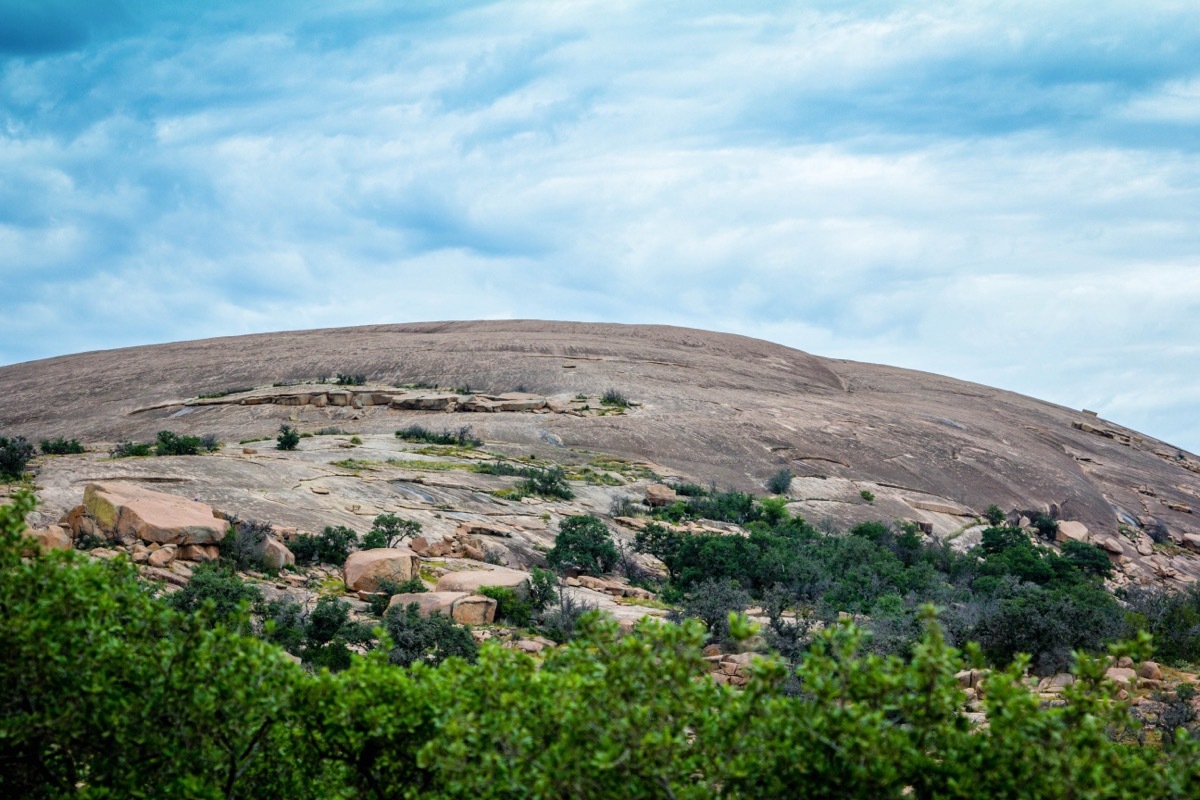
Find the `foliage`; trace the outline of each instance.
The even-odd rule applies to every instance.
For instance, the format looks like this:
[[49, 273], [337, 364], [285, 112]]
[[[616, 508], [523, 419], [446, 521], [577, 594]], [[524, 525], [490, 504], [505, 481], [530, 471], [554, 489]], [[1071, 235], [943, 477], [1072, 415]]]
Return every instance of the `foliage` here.
[[198, 455], [203, 445], [201, 438], [189, 435], [179, 435], [170, 431], [164, 430], [158, 432], [155, 447], [155, 453], [159, 456], [175, 456]]
[[187, 585], [178, 591], [168, 596], [168, 602], [175, 609], [186, 614], [203, 613], [205, 619], [215, 623], [234, 625], [244, 622], [244, 615], [253, 605], [261, 602], [262, 597], [259, 588], [242, 580], [229, 566], [214, 562], [205, 562], [196, 567]]
[[484, 586], [477, 593], [497, 601], [496, 619], [518, 627], [528, 627], [533, 620], [534, 608], [529, 599], [518, 594], [512, 587]]
[[53, 455], [80, 454], [85, 452], [84, 446], [76, 439], [72, 439], [68, 440], [62, 437], [58, 437], [54, 439], [43, 439], [39, 442], [42, 454]]
[[860, 491], [860, 497], [868, 503], [873, 503], [876, 498], [874, 494], [868, 490], [864, 489]]
[[299, 444], [300, 438], [299, 432], [292, 426], [285, 423], [280, 426], [279, 430], [279, 434], [276, 438], [277, 442], [276, 449], [288, 451], [295, 450]]
[[563, 520], [553, 548], [546, 554], [549, 565], [560, 568], [572, 566], [589, 575], [600, 575], [611, 571], [619, 556], [610, 532], [602, 520], [592, 515], [570, 516]]
[[1058, 530], [1058, 521], [1046, 514], [1038, 514], [1033, 521], [1033, 526], [1042, 538], [1053, 541]]
[[149, 443], [140, 443], [127, 440], [117, 443], [109, 452], [110, 457], [114, 459], [129, 457], [143, 457], [151, 455], [153, 446]]
[[346, 669], [351, 665], [353, 647], [366, 647], [375, 641], [369, 626], [349, 620], [349, 604], [334, 597], [324, 596], [319, 599], [316, 606], [306, 619], [301, 657], [304, 662], [319, 668], [323, 667], [335, 671]]
[[776, 495], [783, 495], [787, 493], [790, 488], [794, 475], [790, 469], [784, 468], [773, 474], [766, 484], [768, 491]]
[[221, 444], [218, 438], [215, 434], [206, 434], [200, 437], [200, 444], [203, 449], [209, 453], [219, 451]]
[[1174, 591], [1148, 586], [1133, 586], [1122, 591], [1126, 607], [1123, 636], [1127, 638], [1145, 630], [1153, 636], [1156, 657], [1165, 663], [1178, 666], [1200, 662], [1200, 586], [1193, 584], [1183, 590]]
[[233, 520], [225, 536], [219, 543], [221, 558], [234, 569], [244, 571], [263, 569], [262, 559], [265, 541], [271, 531], [270, 523], [247, 520]]
[[33, 446], [23, 436], [6, 437], [0, 436], [0, 478], [18, 480], [23, 474], [27, 464], [35, 455]]
[[328, 564], [334, 566], [343, 566], [352, 549], [358, 544], [358, 534], [346, 526], [326, 526], [322, 532], [316, 535], [300, 534], [294, 537], [289, 543], [289, 548], [295, 557], [298, 565]]
[[710, 642], [725, 646], [735, 643], [730, 634], [729, 620], [731, 612], [739, 613], [745, 610], [751, 603], [751, 596], [734, 581], [727, 578], [720, 580], [708, 580], [697, 583], [685, 598], [679, 616], [683, 618], [697, 619], [704, 623], [708, 632]]
[[624, 409], [630, 406], [630, 402], [624, 394], [617, 390], [610, 388], [601, 395], [600, 400], [601, 405], [615, 407]]
[[342, 386], [348, 385], [351, 386], [358, 386], [365, 385], [366, 381], [366, 374], [349, 374], [337, 373], [335, 383]]
[[370, 596], [368, 602], [371, 612], [376, 616], [382, 617], [386, 612], [393, 596], [399, 594], [426, 593], [428, 589], [419, 577], [413, 577], [401, 582], [386, 578], [379, 581], [377, 592]]
[[1001, 525], [1005, 520], [1006, 515], [998, 505], [992, 504], [987, 507], [984, 513], [984, 519], [993, 527]]
[[478, 648], [469, 630], [454, 623], [444, 615], [420, 616], [416, 602], [405, 607], [393, 606], [384, 617], [386, 630], [391, 642], [388, 658], [391, 663], [407, 666], [417, 663], [438, 664], [449, 658], [456, 657], [473, 662], [477, 656]]
[[395, 432], [396, 437], [404, 441], [457, 446], [467, 448], [476, 448], [483, 445], [483, 441], [473, 435], [472, 426], [462, 426], [454, 431], [444, 427], [441, 431], [435, 431], [418, 424], [414, 424]]
[[421, 530], [421, 524], [414, 520], [408, 520], [402, 519], [394, 514], [387, 513], [378, 515], [374, 518], [371, 530], [362, 537], [362, 549], [392, 548], [407, 538], [418, 536]]
[[555, 466], [547, 469], [534, 471], [530, 476], [518, 484], [517, 488], [518, 492], [524, 495], [537, 495], [545, 498], [569, 500], [575, 496], [566, 481], [566, 474], [561, 467]]
[[528, 589], [529, 600], [535, 612], [542, 612], [552, 604], [557, 598], [560, 587], [558, 579], [554, 572], [534, 566], [531, 571]]

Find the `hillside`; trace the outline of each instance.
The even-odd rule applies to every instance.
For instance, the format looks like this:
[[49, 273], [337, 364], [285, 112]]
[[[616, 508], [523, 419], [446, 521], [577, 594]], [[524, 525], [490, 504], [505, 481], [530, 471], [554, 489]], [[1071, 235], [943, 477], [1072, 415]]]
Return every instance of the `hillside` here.
[[[124, 439], [152, 439], [158, 430], [214, 435], [227, 442], [269, 436], [285, 421], [306, 432], [333, 427], [370, 436], [418, 423], [437, 428], [469, 425], [490, 447], [570, 465], [608, 454], [644, 464], [661, 476], [756, 491], [780, 468], [794, 472], [789, 508], [812, 521], [846, 525], [869, 519], [912, 519], [942, 538], [961, 535], [992, 502], [1019, 516], [1043, 512], [1082, 523], [1136, 581], [1189, 581], [1200, 572], [1190, 550], [1200, 533], [1193, 507], [1200, 501], [1200, 458], [1080, 411], [933, 374], [821, 357], [741, 336], [669, 327], [527, 321], [481, 321], [375, 326], [252, 335], [79, 354], [0, 368], [0, 431], [36, 439], [63, 435], [102, 445]], [[290, 467], [277, 476], [271, 459], [244, 457], [230, 446], [221, 461], [202, 462], [201, 475], [167, 475], [174, 491], [221, 505], [240, 495], [261, 516], [296, 525], [317, 522], [298, 512], [286, 493], [250, 492], [247, 485], [286, 483]], [[43, 467], [52, 514], [70, 508], [87, 480], [169, 469], [161, 460], [135, 466], [91, 458], [88, 467]], [[636, 404], [620, 413], [595, 402], [605, 390], [616, 390]], [[343, 387], [315, 383], [341, 374], [365, 376], [365, 386]], [[508, 401], [469, 402], [471, 396], [515, 393]], [[344, 405], [328, 395], [348, 390]], [[205, 399], [232, 388], [246, 391]]]

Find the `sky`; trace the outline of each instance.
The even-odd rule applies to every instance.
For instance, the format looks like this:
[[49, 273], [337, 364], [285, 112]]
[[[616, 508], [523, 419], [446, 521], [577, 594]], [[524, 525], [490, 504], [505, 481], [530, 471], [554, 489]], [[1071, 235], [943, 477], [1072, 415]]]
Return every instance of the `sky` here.
[[447, 319], [522, 318], [671, 324], [752, 335], [821, 355], [910, 367], [1009, 389], [1100, 415], [1198, 453], [1200, 447], [1200, 32], [1194, 2], [708, 2], [697, 0], [510, 2], [38, 0], [0, 0], [0, 365], [96, 349], [274, 330]]

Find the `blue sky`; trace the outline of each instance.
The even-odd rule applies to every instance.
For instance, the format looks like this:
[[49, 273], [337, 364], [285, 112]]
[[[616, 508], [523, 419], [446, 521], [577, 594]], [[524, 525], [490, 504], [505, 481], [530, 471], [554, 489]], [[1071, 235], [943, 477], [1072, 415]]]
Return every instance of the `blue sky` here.
[[930, 370], [1088, 409], [1191, 450], [1200, 451], [1200, 32], [1194, 3], [475, 2], [150, 2], [146, 0], [0, 0], [0, 364], [110, 347], [272, 330], [436, 319], [533, 318], [676, 324], [756, 335], [815, 353]]

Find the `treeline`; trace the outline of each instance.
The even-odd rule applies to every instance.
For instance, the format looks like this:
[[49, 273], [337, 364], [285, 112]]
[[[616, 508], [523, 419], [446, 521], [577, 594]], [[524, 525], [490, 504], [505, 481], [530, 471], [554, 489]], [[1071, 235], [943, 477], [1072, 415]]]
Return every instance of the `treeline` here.
[[[74, 551], [29, 555], [19, 532], [32, 500], [22, 494], [0, 512], [0, 793], [7, 797], [353, 798], [717, 798], [1145, 798], [1195, 797], [1200, 788], [1200, 748], [1184, 734], [1166, 751], [1119, 742], [1134, 724], [1102, 687], [1103, 661], [1082, 657], [1062, 708], [1046, 708], [1021, 684], [1022, 659], [985, 681], [989, 726], [972, 730], [954, 674], [964, 665], [929, 619], [908, 660], [863, 654], [861, 632], [847, 623], [822, 633], [791, 679], [780, 660], [757, 661], [747, 690], [736, 691], [704, 679], [703, 626], [648, 623], [623, 636], [613, 622], [593, 617], [572, 645], [552, 652], [538, 668], [528, 655], [485, 644], [473, 663], [452, 656], [436, 667], [421, 660], [406, 668], [391, 664], [385, 649], [357, 659], [343, 672], [307, 672], [271, 643], [241, 634], [238, 613], [217, 624], [210, 603], [185, 613], [154, 596], [127, 562], [90, 561]], [[735, 617], [729, 635], [742, 641], [753, 632]]]

